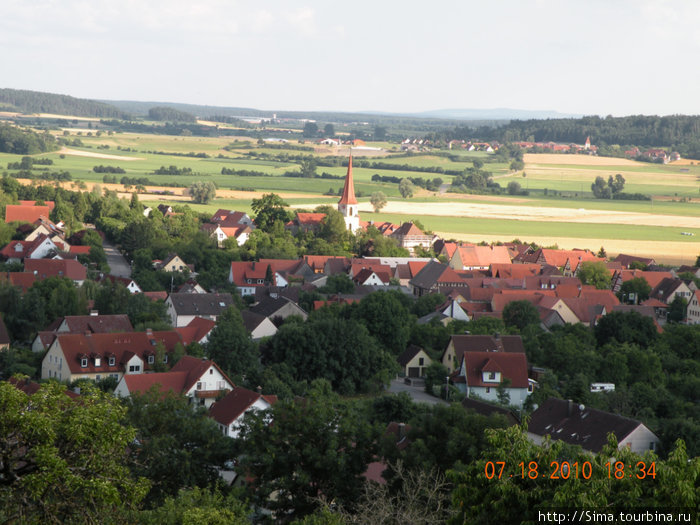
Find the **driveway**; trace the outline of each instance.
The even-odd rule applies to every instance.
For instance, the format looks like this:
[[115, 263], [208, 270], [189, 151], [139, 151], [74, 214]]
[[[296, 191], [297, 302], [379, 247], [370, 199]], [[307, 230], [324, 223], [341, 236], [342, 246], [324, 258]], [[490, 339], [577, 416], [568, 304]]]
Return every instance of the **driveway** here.
[[111, 275], [127, 278], [131, 276], [131, 267], [129, 264], [116, 247], [108, 241], [104, 239], [103, 246], [107, 258], [107, 262], [111, 270]]
[[393, 379], [389, 387], [388, 391], [392, 393], [407, 392], [416, 403], [441, 404], [447, 405], [447, 402], [439, 398], [430, 395], [425, 392], [423, 386], [412, 386], [405, 384], [403, 378], [399, 379]]

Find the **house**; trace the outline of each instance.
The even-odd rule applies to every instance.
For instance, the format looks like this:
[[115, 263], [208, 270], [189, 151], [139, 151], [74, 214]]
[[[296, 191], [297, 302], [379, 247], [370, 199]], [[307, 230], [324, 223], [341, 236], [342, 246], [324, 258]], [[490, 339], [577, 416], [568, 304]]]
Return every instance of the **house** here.
[[404, 222], [398, 229], [393, 232], [390, 236], [396, 240], [399, 246], [407, 250], [411, 253], [415, 253], [416, 248], [420, 247], [424, 250], [430, 250], [436, 238], [434, 235], [427, 235], [412, 222]]
[[33, 223], [43, 217], [48, 218], [51, 211], [51, 207], [47, 205], [14, 205], [8, 204], [5, 209], [5, 223], [20, 222]]
[[26, 273], [31, 273], [35, 276], [36, 280], [43, 280], [50, 277], [64, 277], [72, 280], [76, 286], [81, 286], [87, 277], [87, 272], [85, 267], [76, 260], [69, 259], [65, 260], [61, 259], [25, 259], [24, 264]]
[[142, 393], [146, 392], [155, 386], [164, 394], [171, 392], [190, 398], [193, 404], [207, 408], [211, 407], [217, 398], [227, 391], [231, 391], [235, 388], [234, 384], [218, 366], [214, 361], [184, 355], [172, 368], [169, 372], [136, 375], [128, 374], [123, 376], [115, 389], [114, 394], [119, 397], [127, 397], [135, 393]]
[[689, 284], [678, 278], [664, 278], [657, 286], [653, 288], [650, 294], [650, 299], [656, 299], [670, 305], [677, 295], [686, 300], [686, 302], [690, 301], [693, 291]]
[[32, 352], [42, 352], [46, 350], [59, 334], [115, 333], [120, 333], [133, 332], [133, 328], [127, 314], [102, 315], [96, 314], [86, 315], [66, 316], [55, 321], [43, 331], [38, 333], [32, 344]]
[[624, 254], [619, 254], [612, 260], [619, 263], [626, 269], [630, 269], [632, 263], [637, 263], [642, 265], [646, 267], [656, 264], [655, 259]]
[[258, 261], [235, 261], [231, 262], [228, 282], [235, 284], [242, 296], [255, 295], [256, 289], [272, 286], [283, 288], [288, 286], [291, 281], [300, 281], [314, 276], [314, 272], [303, 259], [262, 259]]
[[219, 248], [223, 247], [223, 243], [228, 237], [224, 232], [219, 224], [209, 223], [205, 223], [201, 225], [200, 230], [206, 233], [209, 237], [214, 239], [216, 241]]
[[175, 345], [181, 341], [180, 335], [172, 331], [148, 331], [142, 332], [70, 334], [59, 333], [49, 347], [42, 361], [41, 372], [41, 379], [55, 378], [61, 381], [72, 382], [78, 379], [100, 380], [112, 376], [118, 380], [125, 374], [140, 374], [153, 369], [155, 363], [157, 346], [160, 342], [165, 348], [164, 362], [166, 362]]
[[300, 231], [306, 233], [310, 232], [314, 233], [318, 233], [321, 227], [322, 223], [326, 216], [327, 215], [324, 213], [300, 212], [296, 212], [295, 217], [285, 225], [285, 228], [295, 234]]
[[377, 270], [375, 271], [370, 267], [361, 269], [357, 274], [352, 277], [352, 281], [357, 285], [362, 286], [386, 286], [390, 285], [391, 275], [389, 272]]
[[36, 276], [31, 272], [0, 272], [0, 283], [8, 283], [12, 286], [19, 288], [23, 294], [27, 292], [36, 281]]
[[119, 284], [123, 286], [132, 294], [139, 293], [143, 293], [141, 288], [136, 281], [130, 278], [117, 276], [109, 274], [105, 274], [102, 279], [104, 280], [108, 280], [115, 284]]
[[204, 223], [200, 229], [216, 240], [219, 247], [222, 247], [225, 240], [229, 238], [235, 239], [240, 247], [247, 241], [251, 232], [255, 229], [255, 225], [250, 217], [244, 212], [240, 212], [231, 210], [219, 209], [211, 218], [209, 223]]
[[[204, 288], [193, 279], [189, 279], [189, 280], [182, 284], [176, 291], [179, 293], [196, 293], [200, 294], [203, 293], [209, 293]], [[166, 296], [162, 299], [165, 300]]]
[[398, 362], [402, 369], [402, 375], [406, 377], [414, 378], [425, 377], [425, 371], [432, 361], [424, 349], [411, 343], [406, 349], [397, 359]]
[[212, 320], [199, 317], [194, 317], [187, 326], [174, 328], [181, 335], [183, 344], [187, 345], [193, 342], [200, 344], [204, 344], [208, 342], [209, 335], [216, 325], [216, 322]]
[[519, 335], [509, 335], [503, 336], [496, 334], [492, 336], [486, 335], [452, 335], [446, 349], [443, 353], [441, 360], [442, 364], [447, 368], [450, 373], [456, 370], [459, 366], [462, 360], [463, 353], [467, 351], [480, 352], [490, 352], [525, 353], [525, 351], [522, 339]]
[[224, 435], [233, 438], [237, 439], [243, 416], [247, 413], [267, 410], [277, 402], [277, 396], [265, 395], [238, 386], [235, 387], [220, 400], [214, 403], [209, 410], [209, 416], [216, 421], [220, 429]]
[[272, 336], [277, 332], [277, 328], [273, 322], [268, 318], [262, 315], [253, 312], [249, 310], [244, 310], [240, 312], [246, 330], [250, 333], [252, 340], [258, 340], [264, 337]]
[[624, 269], [614, 273], [611, 283], [611, 290], [616, 293], [620, 291], [623, 283], [635, 278], [641, 278], [645, 280], [653, 290], [664, 278], [672, 278], [674, 277], [671, 272], [665, 271], [649, 271]]
[[288, 317], [296, 315], [306, 320], [308, 315], [300, 306], [291, 300], [285, 297], [272, 297], [268, 296], [263, 298], [256, 304], [250, 308], [250, 311], [268, 318], [276, 324], [278, 324]]
[[194, 272], [194, 265], [189, 265], [182, 260], [177, 254], [169, 254], [165, 259], [153, 265], [156, 269], [168, 272]]
[[26, 259], [41, 259], [55, 255], [59, 250], [55, 243], [47, 236], [42, 234], [32, 241], [23, 241], [15, 240], [6, 245], [0, 252], [0, 256], [8, 263], [21, 262]]
[[219, 224], [224, 227], [239, 226], [248, 226], [252, 228], [255, 228], [254, 222], [247, 213], [233, 210], [219, 209], [212, 216], [210, 220], [211, 223]]
[[431, 261], [424, 266], [408, 283], [412, 288], [413, 295], [420, 296], [450, 288], [455, 288], [466, 287], [467, 285], [463, 277], [458, 274], [451, 268], [443, 264], [436, 261]]
[[460, 368], [453, 376], [453, 381], [459, 390], [465, 393], [467, 397], [476, 397], [489, 401], [499, 401], [498, 394], [501, 389], [507, 393], [509, 397], [508, 405], [522, 407], [526, 399], [534, 391], [534, 381], [530, 380], [527, 374], [528, 368], [527, 359], [524, 353], [516, 352], [490, 351], [463, 351]]
[[686, 314], [686, 320], [687, 324], [700, 324], [700, 290], [695, 290], [692, 295], [688, 303]]
[[659, 438], [643, 424], [636, 420], [580, 405], [568, 400], [549, 398], [532, 413], [528, 426], [528, 436], [535, 444], [541, 444], [546, 436], [574, 445], [579, 445], [585, 450], [598, 454], [608, 442], [608, 433], [615, 434], [619, 449], [626, 448], [641, 455], [648, 450], [656, 450], [660, 442]]
[[491, 265], [496, 264], [511, 264], [510, 252], [506, 246], [499, 246], [493, 245], [489, 246], [471, 245], [462, 245], [458, 246], [449, 262], [449, 266], [456, 270], [488, 270]]
[[209, 293], [201, 294], [179, 293], [171, 293], [165, 301], [167, 312], [170, 317], [174, 327], [181, 327], [186, 326], [196, 317], [201, 317], [215, 321], [223, 312], [228, 307], [233, 306], [234, 302], [230, 293]]

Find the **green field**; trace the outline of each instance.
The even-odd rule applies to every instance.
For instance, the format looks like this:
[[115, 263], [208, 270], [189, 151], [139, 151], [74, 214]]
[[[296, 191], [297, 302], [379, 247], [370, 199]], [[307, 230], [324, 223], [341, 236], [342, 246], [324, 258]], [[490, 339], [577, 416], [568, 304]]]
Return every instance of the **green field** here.
[[[195, 180], [212, 180], [222, 189], [251, 189], [262, 192], [302, 193], [307, 195], [287, 200], [292, 205], [334, 203], [338, 197], [323, 197], [328, 192], [337, 193], [342, 187], [346, 168], [318, 166], [316, 172], [329, 174], [339, 179], [282, 177], [285, 172], [298, 170], [299, 165], [282, 157], [286, 153], [291, 156], [308, 155], [312, 152], [260, 147], [254, 139], [238, 138], [240, 147], [227, 152], [223, 147], [235, 143], [235, 137], [204, 138], [126, 133], [88, 137], [84, 132], [79, 138], [85, 146], [77, 149], [91, 153], [138, 158], [133, 160], [81, 157], [68, 154], [61, 158], [58, 152], [40, 155], [54, 160], [48, 171], [69, 171], [74, 181], [102, 182], [104, 175], [91, 171], [95, 165], [120, 166], [128, 177], [145, 177], [154, 185], [177, 183], [186, 188]], [[510, 172], [507, 164], [487, 162], [492, 158], [487, 153], [451, 150], [452, 161], [447, 156], [424, 153], [393, 157], [373, 156], [367, 160], [426, 169], [464, 171], [477, 159], [484, 160], [484, 169], [493, 173], [493, 180], [504, 188], [514, 180], [531, 193], [528, 197], [502, 195], [496, 200], [489, 196], [470, 196], [470, 202], [513, 204], [523, 206], [620, 211], [700, 217], [700, 163], [693, 165], [632, 164], [621, 166], [527, 163], [524, 174]], [[700, 231], [683, 228], [696, 236], [681, 236], [677, 228], [603, 224], [589, 224], [465, 218], [430, 215], [417, 216], [381, 214], [363, 214], [363, 219], [402, 221], [419, 218], [430, 230], [526, 238], [530, 236], [553, 236], [695, 242], [700, 238]], [[437, 171], [382, 170], [354, 166], [355, 191], [361, 201], [366, 201], [372, 192], [381, 190], [391, 199], [400, 199], [397, 183], [372, 183], [372, 176], [440, 178], [449, 183], [453, 177]], [[624, 192], [655, 195], [654, 201], [618, 201], [593, 199], [590, 187], [597, 176], [606, 177], [621, 173], [626, 181]], [[250, 200], [217, 199], [208, 205], [192, 205], [196, 209], [207, 213], [220, 208], [231, 208], [250, 212]], [[434, 202], [437, 207], [441, 202], [460, 201], [460, 196], [449, 192], [441, 195], [416, 188], [415, 202]], [[178, 176], [153, 174], [160, 166], [172, 166], [192, 169], [192, 174]], [[266, 175], [248, 177], [221, 174], [222, 167], [259, 172]], [[21, 161], [21, 155], [0, 154], [0, 170], [5, 171], [7, 163]], [[210, 158], [183, 157], [183, 153], [206, 153]], [[153, 204], [162, 202], [143, 196], [142, 201]], [[322, 155], [338, 155], [338, 150], [328, 149]], [[319, 195], [317, 199], [309, 198], [309, 194]], [[183, 189], [172, 188], [177, 195]], [[280, 160], [271, 157], [282, 156]]]
[[[700, 237], [700, 229], [606, 224], [593, 224], [560, 222], [482, 219], [475, 218], [422, 215], [418, 219], [428, 230], [464, 234], [500, 235], [509, 238], [517, 238], [526, 239], [530, 236], [557, 237], [572, 237], [586, 239], [600, 239], [641, 240], [687, 242], [690, 247], [697, 244]], [[362, 213], [363, 220], [388, 221], [399, 223], [411, 220], [416, 217], [404, 214], [374, 213]], [[692, 232], [694, 236], [681, 235], [681, 231]]]

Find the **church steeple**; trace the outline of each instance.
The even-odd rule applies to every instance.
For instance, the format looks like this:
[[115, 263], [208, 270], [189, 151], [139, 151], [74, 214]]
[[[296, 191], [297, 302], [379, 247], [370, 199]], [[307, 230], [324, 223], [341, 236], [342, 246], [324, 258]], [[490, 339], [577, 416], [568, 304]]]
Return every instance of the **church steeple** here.
[[341, 205], [358, 204], [355, 195], [354, 189], [354, 185], [352, 173], [352, 155], [350, 155], [348, 164], [348, 168], [345, 180], [342, 196], [338, 204]]
[[348, 168], [345, 180], [342, 196], [338, 203], [338, 209], [343, 216], [346, 224], [346, 227], [354, 233], [360, 229], [358, 209], [358, 202], [355, 196], [352, 172], [352, 156], [350, 155], [348, 164]]

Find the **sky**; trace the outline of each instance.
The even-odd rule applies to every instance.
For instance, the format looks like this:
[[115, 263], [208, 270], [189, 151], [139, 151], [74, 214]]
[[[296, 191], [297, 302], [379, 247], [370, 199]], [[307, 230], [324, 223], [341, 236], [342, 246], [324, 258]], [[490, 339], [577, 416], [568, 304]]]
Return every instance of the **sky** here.
[[257, 0], [4, 0], [0, 4], [0, 87], [60, 93], [82, 98], [174, 102], [275, 110], [416, 112], [449, 108], [512, 108], [592, 115], [669, 114], [700, 114], [700, 2], [696, 0], [506, 0], [479, 1], [355, 0], [348, 2]]

